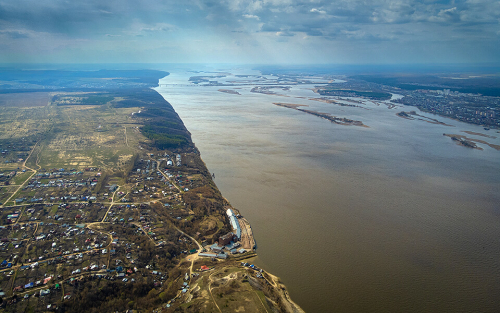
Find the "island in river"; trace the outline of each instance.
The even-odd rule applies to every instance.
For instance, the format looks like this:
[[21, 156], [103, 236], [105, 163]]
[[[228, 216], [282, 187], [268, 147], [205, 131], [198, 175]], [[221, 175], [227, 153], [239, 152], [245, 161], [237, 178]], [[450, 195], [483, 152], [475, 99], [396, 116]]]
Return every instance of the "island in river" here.
[[325, 119], [331, 122], [336, 124], [349, 126], [353, 126], [370, 127], [362, 123], [362, 121], [354, 120], [346, 118], [340, 118], [332, 115], [328, 113], [323, 113], [315, 111], [303, 109], [299, 108], [302, 106], [308, 106], [306, 105], [297, 104], [283, 103], [272, 103], [278, 106], [292, 109], [309, 114]]
[[220, 89], [217, 91], [226, 93], [231, 94], [239, 95], [241, 94], [237, 91], [228, 89]]
[[[0, 171], [0, 234], [1, 238], [0, 265], [1, 310], [8, 312], [30, 311], [35, 312], [106, 312], [131, 310], [137, 312], [231, 312], [244, 310], [254, 312], [303, 312], [290, 298], [286, 289], [278, 278], [251, 264], [256, 255], [252, 231], [248, 222], [221, 194], [202, 160], [189, 132], [171, 105], [155, 91], [147, 88], [169, 73], [158, 71], [82, 71], [60, 72], [60, 79], [47, 84], [41, 72], [13, 71], [10, 75], [12, 88], [0, 93], [0, 147], [2, 151]], [[25, 74], [32, 77], [31, 90], [21, 90]], [[58, 77], [57, 71], [50, 71], [51, 78]]]

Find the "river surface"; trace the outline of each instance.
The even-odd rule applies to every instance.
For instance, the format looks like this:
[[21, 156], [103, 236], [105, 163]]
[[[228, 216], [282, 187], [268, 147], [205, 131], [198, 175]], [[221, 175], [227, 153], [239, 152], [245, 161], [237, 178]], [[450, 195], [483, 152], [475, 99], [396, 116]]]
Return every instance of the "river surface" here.
[[[252, 92], [251, 78], [231, 75], [216, 79], [220, 82], [240, 81], [241, 85], [232, 87], [196, 86], [187, 81], [191, 75], [217, 75], [168, 69], [172, 74], [159, 81], [163, 86], [156, 89], [173, 106], [184, 122], [210, 171], [216, 175], [215, 181], [222, 193], [251, 223], [258, 246], [256, 264], [281, 278], [289, 290], [292, 298], [307, 312], [497, 312], [500, 308], [500, 152], [484, 144], [477, 144], [483, 151], [460, 146], [442, 133], [463, 135], [500, 145], [500, 132], [421, 112], [417, 108], [398, 105], [393, 109], [385, 102], [350, 99], [362, 102], [344, 102], [360, 107], [347, 107], [308, 99], [320, 97], [312, 91], [314, 84], [293, 85], [289, 90], [274, 89], [276, 96]], [[276, 106], [275, 102], [309, 105], [303, 108], [361, 121], [368, 127], [338, 125], [319, 117], [292, 109]], [[421, 115], [442, 121], [451, 126], [400, 118], [396, 112], [414, 110]], [[260, 75], [260, 72], [242, 69], [223, 69], [227, 73]], [[219, 88], [238, 91], [241, 95], [219, 92]], [[497, 138], [466, 134], [462, 131], [470, 131]]]

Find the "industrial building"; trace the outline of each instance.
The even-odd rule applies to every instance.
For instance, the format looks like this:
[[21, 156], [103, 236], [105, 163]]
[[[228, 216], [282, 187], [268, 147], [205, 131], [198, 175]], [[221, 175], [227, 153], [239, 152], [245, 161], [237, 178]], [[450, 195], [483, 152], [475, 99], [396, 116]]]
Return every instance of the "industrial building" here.
[[230, 222], [231, 225], [238, 239], [241, 239], [241, 231], [239, 223], [237, 217], [236, 217], [231, 209], [227, 209], [226, 214], [228, 215]]

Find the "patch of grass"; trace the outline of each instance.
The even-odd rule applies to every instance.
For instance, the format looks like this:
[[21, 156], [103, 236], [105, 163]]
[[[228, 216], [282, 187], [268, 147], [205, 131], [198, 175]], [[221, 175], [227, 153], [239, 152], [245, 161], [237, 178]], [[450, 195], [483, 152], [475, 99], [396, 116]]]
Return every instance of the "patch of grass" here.
[[51, 209], [49, 214], [51, 215], [49, 216], [54, 216], [56, 213], [58, 209], [58, 206], [57, 205], [53, 205]]
[[257, 295], [260, 299], [264, 305], [264, 306], [268, 312], [271, 311], [271, 310], [267, 304], [266, 298], [263, 292], [264, 291], [257, 290], [259, 291], [255, 291]]
[[23, 173], [19, 173], [14, 177], [13, 182], [15, 185], [19, 185], [25, 182], [33, 173], [34, 172], [28, 171], [27, 171]]

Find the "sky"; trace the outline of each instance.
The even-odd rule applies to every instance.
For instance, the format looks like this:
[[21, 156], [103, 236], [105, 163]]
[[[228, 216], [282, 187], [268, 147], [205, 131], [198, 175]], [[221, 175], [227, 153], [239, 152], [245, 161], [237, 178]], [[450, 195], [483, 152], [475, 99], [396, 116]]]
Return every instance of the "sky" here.
[[407, 0], [174, 0], [0, 0], [0, 63], [234, 63], [257, 64], [409, 64], [432, 63], [500, 63], [500, 0], [457, 0], [453, 1]]

